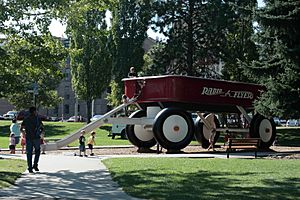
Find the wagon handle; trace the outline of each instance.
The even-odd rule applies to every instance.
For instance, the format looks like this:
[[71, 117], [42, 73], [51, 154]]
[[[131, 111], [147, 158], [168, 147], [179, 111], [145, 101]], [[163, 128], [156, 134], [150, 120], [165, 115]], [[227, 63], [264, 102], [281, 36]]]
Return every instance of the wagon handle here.
[[145, 79], [141, 80], [137, 80], [136, 83], [136, 90], [134, 96], [135, 99], [139, 99], [138, 98], [142, 93], [142, 89], [145, 87], [146, 83]]
[[204, 124], [208, 129], [212, 131], [216, 131], [207, 120], [206, 120], [202, 114], [203, 113], [197, 112], [196, 111], [197, 114], [200, 118]]

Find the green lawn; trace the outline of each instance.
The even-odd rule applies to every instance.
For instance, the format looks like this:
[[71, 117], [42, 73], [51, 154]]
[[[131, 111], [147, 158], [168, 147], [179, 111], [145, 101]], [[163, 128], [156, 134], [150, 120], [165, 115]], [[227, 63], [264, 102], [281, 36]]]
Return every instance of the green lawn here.
[[[63, 122], [43, 122], [45, 126], [45, 131], [46, 139], [59, 139], [64, 137], [74, 132], [79, 129], [85, 125], [87, 125], [85, 123]], [[101, 129], [96, 129], [96, 145], [102, 146], [105, 145], [121, 145], [130, 144], [128, 140], [124, 140], [120, 139], [117, 135], [115, 139], [110, 139], [112, 138], [107, 136], [109, 132], [106, 130], [109, 126], [108, 124]], [[11, 123], [10, 121], [2, 121], [4, 120], [0, 121], [0, 148], [8, 148], [9, 134], [9, 127]], [[70, 146], [78, 146], [78, 141], [76, 141], [72, 143], [71, 142]], [[86, 138], [90, 137], [87, 133]], [[16, 147], [20, 147], [20, 143], [19, 145]]]
[[234, 199], [238, 200], [243, 199], [296, 199], [300, 197], [300, 160], [277, 160], [255, 159], [219, 159], [173, 158], [115, 158], [103, 161], [111, 173], [113, 178], [126, 192], [132, 196], [145, 199], [168, 199], [172, 200], [193, 199]]
[[[57, 139], [62, 138], [74, 132], [85, 125], [85, 123], [58, 122], [44, 122], [46, 134], [46, 139]], [[288, 146], [300, 146], [300, 128], [289, 128], [281, 127], [277, 129], [278, 143], [279, 145]], [[120, 139], [119, 135], [114, 140], [107, 136], [109, 132], [106, 129], [110, 127], [110, 125], [106, 125], [101, 129], [96, 129], [96, 145], [102, 146], [105, 145], [123, 145], [130, 144], [129, 141]], [[0, 148], [8, 148], [9, 132], [9, 127], [12, 122], [1, 120], [0, 123]], [[77, 146], [79, 141], [74, 141], [76, 142], [71, 143], [70, 146]], [[192, 144], [199, 144], [195, 141], [193, 141]], [[90, 135], [86, 135], [87, 138]], [[16, 146], [20, 148], [20, 145]]]
[[292, 128], [278, 127], [277, 130], [278, 144], [284, 146], [300, 146], [300, 128]]
[[14, 159], [0, 159], [0, 189], [8, 186], [13, 185], [16, 179], [21, 176], [21, 174], [25, 171], [27, 166], [26, 161], [22, 160]]

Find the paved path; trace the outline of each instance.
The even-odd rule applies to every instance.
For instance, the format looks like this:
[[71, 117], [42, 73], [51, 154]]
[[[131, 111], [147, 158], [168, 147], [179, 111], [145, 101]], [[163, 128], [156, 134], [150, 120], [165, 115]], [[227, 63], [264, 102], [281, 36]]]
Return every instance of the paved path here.
[[[211, 153], [181, 154], [148, 154], [126, 155], [107, 155], [91, 157], [75, 157], [72, 152], [61, 154], [53, 154], [41, 155], [39, 167], [41, 171], [34, 174], [24, 173], [21, 178], [18, 179], [15, 186], [5, 189], [0, 190], [0, 199], [115, 199], [130, 200], [135, 198], [131, 197], [124, 193], [117, 183], [113, 182], [109, 173], [105, 166], [101, 163], [101, 159], [115, 157], [182, 157], [205, 158], [209, 158], [213, 157], [226, 159], [226, 153]], [[232, 158], [236, 157], [249, 158], [253, 158], [254, 156], [253, 152], [242, 152], [240, 153], [234, 153], [229, 156]], [[16, 155], [2, 154], [0, 157], [8, 157], [25, 159], [25, 155], [15, 154]], [[270, 152], [258, 152], [258, 156], [268, 156], [274, 154]]]
[[58, 155], [42, 155], [40, 159], [40, 163], [39, 167], [41, 171], [33, 174], [30, 174], [26, 172], [17, 181], [15, 186], [5, 189], [0, 190], [0, 199], [46, 199], [134, 199], [123, 192], [121, 188], [116, 183], [112, 181], [111, 177], [108, 171], [100, 161], [100, 159]]

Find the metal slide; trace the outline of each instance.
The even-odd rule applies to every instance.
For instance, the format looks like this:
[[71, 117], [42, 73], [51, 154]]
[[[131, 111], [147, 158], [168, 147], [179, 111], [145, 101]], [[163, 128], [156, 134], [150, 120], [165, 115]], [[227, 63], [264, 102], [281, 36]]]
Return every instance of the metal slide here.
[[62, 139], [57, 141], [58, 142], [47, 143], [45, 146], [45, 150], [48, 151], [58, 150], [59, 149], [66, 146], [74, 141], [79, 139], [80, 135], [82, 130], [85, 130], [86, 133], [88, 133], [94, 130], [104, 124], [109, 122], [108, 121], [107, 118], [119, 111], [128, 105], [134, 103], [135, 99], [130, 99], [128, 102], [121, 105], [103, 115], [102, 117], [97, 120], [92, 122], [81, 128], [74, 133], [70, 135], [69, 135]]

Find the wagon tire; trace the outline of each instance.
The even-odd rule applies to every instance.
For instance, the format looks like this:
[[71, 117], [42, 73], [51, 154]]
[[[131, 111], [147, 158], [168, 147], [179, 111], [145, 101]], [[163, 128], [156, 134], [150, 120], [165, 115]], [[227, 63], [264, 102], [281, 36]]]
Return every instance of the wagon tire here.
[[267, 118], [259, 114], [256, 114], [253, 118], [250, 125], [250, 137], [253, 138], [259, 138], [261, 139], [259, 148], [269, 148], [273, 143], [276, 137], [276, 125], [273, 119], [271, 118]]
[[255, 123], [257, 119], [261, 116], [263, 115], [261, 115], [257, 113], [258, 114], [255, 114], [252, 118], [251, 122], [250, 123], [249, 131], [251, 139], [252, 138], [257, 138], [258, 136], [259, 135], [254, 133], [255, 131], [255, 130], [254, 126], [255, 128]]
[[194, 124], [191, 115], [184, 110], [176, 108], [165, 108], [159, 112], [156, 116], [154, 120], [153, 129], [154, 136], [159, 144], [164, 148], [168, 150], [173, 150], [177, 151], [182, 149], [189, 145], [193, 137], [194, 129]]
[[[209, 146], [210, 145], [209, 140], [210, 136], [207, 135], [210, 134], [206, 132], [208, 131], [206, 128], [204, 124], [201, 120], [200, 117], [198, 117], [195, 122], [195, 137], [199, 144], [200, 143], [202, 147], [202, 148], [207, 149]], [[213, 126], [214, 126], [219, 129], [220, 125], [219, 121], [216, 116], [214, 116], [214, 122]], [[214, 145], [218, 139], [220, 135], [220, 132], [216, 132], [214, 139]], [[205, 119], [209, 114], [204, 114]]]
[[[140, 147], [149, 148], [153, 146], [157, 143], [153, 135], [153, 132], [145, 130], [142, 126], [143, 125], [126, 125], [126, 130], [125, 130], [128, 140], [134, 145], [140, 148]], [[130, 115], [129, 118], [139, 118], [146, 117], [146, 112], [143, 110], [138, 110]]]

